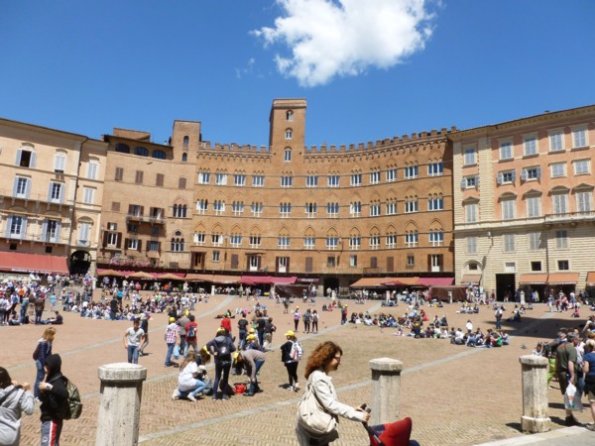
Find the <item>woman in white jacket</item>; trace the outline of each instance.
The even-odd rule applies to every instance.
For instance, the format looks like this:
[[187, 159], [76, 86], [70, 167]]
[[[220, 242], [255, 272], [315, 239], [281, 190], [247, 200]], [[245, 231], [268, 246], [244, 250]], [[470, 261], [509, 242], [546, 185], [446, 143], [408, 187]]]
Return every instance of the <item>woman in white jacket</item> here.
[[4, 368], [0, 366], [0, 445], [11, 446], [19, 445], [21, 418], [23, 411], [25, 414], [32, 415], [34, 408], [34, 398], [31, 392], [31, 387], [29, 383], [19, 385], [16, 381], [12, 381], [8, 371]]
[[[337, 370], [339, 366], [343, 352], [340, 346], [331, 341], [327, 341], [317, 346], [308, 359], [306, 367], [305, 376], [308, 380], [307, 385], [314, 393], [323, 410], [336, 418], [340, 416], [355, 421], [365, 422], [369, 420], [370, 414], [360, 408], [355, 408], [338, 401], [336, 391], [329, 373]], [[298, 418], [296, 432], [300, 446], [325, 446], [340, 437], [336, 428], [326, 435], [318, 435], [308, 430], [307, 426]]]

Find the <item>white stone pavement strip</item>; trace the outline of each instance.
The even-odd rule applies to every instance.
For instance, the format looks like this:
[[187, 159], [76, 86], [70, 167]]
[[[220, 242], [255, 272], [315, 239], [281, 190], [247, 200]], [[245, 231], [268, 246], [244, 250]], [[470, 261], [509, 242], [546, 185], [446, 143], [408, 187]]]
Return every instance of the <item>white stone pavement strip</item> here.
[[[256, 413], [266, 412], [289, 405], [297, 405], [300, 399], [299, 397], [267, 404], [261, 406], [253, 407], [225, 416], [206, 419], [195, 423], [180, 425], [175, 428], [146, 434], [139, 438], [139, 443], [155, 439], [169, 436], [211, 425], [225, 422], [236, 419], [240, 419], [247, 416], [252, 417]], [[482, 348], [469, 348], [459, 353], [407, 368], [405, 368], [401, 374], [405, 375], [418, 372], [429, 368], [441, 366], [446, 363], [456, 361], [465, 357], [489, 350]], [[356, 389], [371, 385], [371, 380], [367, 379], [337, 388], [337, 393], [349, 392]], [[526, 327], [523, 327], [525, 331], [533, 329], [543, 319], [552, 317], [553, 313], [547, 313], [540, 319], [536, 320]], [[330, 332], [343, 327], [339, 325], [333, 326], [319, 332], [319, 334]], [[303, 336], [303, 338], [309, 338], [317, 335]]]
[[572, 427], [563, 428], [544, 433], [523, 436], [479, 444], [474, 446], [517, 446], [534, 445], [534, 444], [546, 446], [591, 446], [595, 444], [595, 434], [581, 427], [576, 426]]

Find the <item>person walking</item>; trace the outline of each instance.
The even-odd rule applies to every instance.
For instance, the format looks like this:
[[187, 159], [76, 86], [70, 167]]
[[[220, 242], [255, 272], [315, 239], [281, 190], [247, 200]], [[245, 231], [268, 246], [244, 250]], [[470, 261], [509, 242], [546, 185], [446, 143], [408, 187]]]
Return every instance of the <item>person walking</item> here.
[[33, 357], [36, 367], [36, 375], [33, 388], [35, 397], [39, 399], [39, 385], [45, 376], [44, 365], [46, 360], [52, 353], [52, 346], [56, 333], [56, 329], [53, 327], [49, 327], [44, 330], [41, 338], [37, 342], [36, 350], [34, 350]]
[[197, 336], [197, 329], [198, 325], [193, 314], [188, 315], [189, 322], [188, 322], [185, 327], [186, 334], [186, 338], [185, 355], [189, 350], [191, 346], [195, 353], [198, 353]]
[[149, 344], [149, 323], [150, 315], [148, 311], [141, 314], [141, 322], [140, 326], [144, 333], [144, 339], [140, 347], [139, 351], [139, 355], [144, 356], [148, 354], [144, 352], [146, 348]]
[[311, 332], [315, 334], [319, 333], [318, 332], [319, 315], [318, 314], [316, 309], [315, 308], [312, 312], [311, 319], [311, 324], [312, 328]]
[[294, 348], [294, 344], [298, 342], [294, 331], [290, 330], [285, 333], [287, 341], [280, 346], [281, 354], [281, 360], [286, 368], [288, 376], [288, 383], [287, 388], [297, 392], [300, 388], [299, 386], [297, 370], [300, 358], [296, 354], [292, 355]]
[[124, 347], [127, 351], [128, 362], [134, 364], [138, 364], [138, 359], [141, 345], [144, 341], [145, 333], [140, 326], [140, 322], [138, 318], [134, 318], [133, 321], [133, 326], [128, 328], [124, 334], [123, 339], [123, 343]]
[[[562, 395], [564, 395], [569, 384], [577, 385], [577, 375], [578, 371], [577, 367], [577, 351], [576, 346], [578, 345], [579, 339], [574, 333], [568, 333], [556, 350], [557, 375]], [[565, 424], [568, 426], [581, 425], [574, 416], [571, 410], [566, 409], [566, 413]]]
[[[343, 352], [340, 346], [330, 340], [318, 345], [309, 357], [306, 366], [305, 376], [308, 380], [308, 386], [318, 400], [322, 410], [333, 416], [336, 420], [339, 416], [355, 421], [368, 422], [370, 414], [361, 408], [355, 408], [338, 401], [336, 391], [329, 374], [337, 370], [341, 362]], [[299, 416], [296, 430], [299, 446], [309, 446], [313, 444], [324, 446], [339, 438], [338, 432], [336, 428], [329, 433], [318, 436], [309, 431]]]
[[68, 404], [68, 394], [66, 386], [66, 378], [62, 375], [61, 370], [62, 360], [58, 354], [52, 354], [46, 359], [44, 368], [46, 373], [44, 381], [40, 383], [41, 418], [41, 446], [59, 446], [61, 433], [63, 425], [63, 421], [67, 414], [69, 409]]
[[[180, 328], [176, 321], [175, 317], [169, 317], [169, 323], [165, 329], [164, 338], [167, 347], [164, 365], [167, 367], [173, 366], [173, 365], [177, 366], [177, 363], [173, 363], [171, 359], [176, 345], [178, 343]], [[180, 342], [180, 350], [182, 349], [181, 340]]]
[[222, 399], [226, 400], [229, 398], [228, 391], [228, 380], [232, 362], [232, 358], [231, 354], [236, 350], [235, 346], [228, 332], [223, 328], [219, 328], [216, 337], [207, 343], [207, 347], [213, 358], [215, 363], [215, 374], [213, 386], [213, 399], [218, 400]]
[[18, 446], [20, 441], [20, 434], [21, 418], [23, 413], [30, 415], [33, 413], [35, 404], [33, 395], [31, 392], [31, 387], [29, 383], [24, 383], [21, 385], [17, 382], [12, 380], [6, 368], [0, 367], [0, 444], [8, 446]]
[[585, 426], [588, 430], [595, 431], [595, 343], [590, 338], [585, 345], [585, 351], [586, 353], [583, 358], [583, 366], [582, 370], [585, 376], [585, 392], [589, 400], [591, 415], [594, 423], [586, 424]]
[[296, 307], [293, 313], [294, 329], [293, 331], [296, 332], [298, 331], [300, 319], [301, 319], [301, 314], [299, 310], [299, 307]]

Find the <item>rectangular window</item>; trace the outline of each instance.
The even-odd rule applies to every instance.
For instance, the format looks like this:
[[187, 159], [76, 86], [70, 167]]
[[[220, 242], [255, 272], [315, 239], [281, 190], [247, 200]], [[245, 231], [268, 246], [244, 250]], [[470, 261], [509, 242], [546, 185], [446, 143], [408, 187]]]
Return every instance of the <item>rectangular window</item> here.
[[261, 236], [259, 235], [250, 235], [249, 239], [249, 243], [251, 248], [258, 248], [261, 244]]
[[134, 204], [130, 204], [129, 206], [128, 213], [129, 216], [138, 217], [142, 217], [143, 215], [143, 210], [144, 210], [142, 206]]
[[530, 217], [537, 217], [541, 216], [541, 197], [539, 196], [536, 196], [532, 197], [527, 197], [526, 199], [527, 211], [527, 216]]
[[542, 266], [540, 261], [532, 261], [530, 265], [531, 271], [533, 272], [537, 272], [542, 271]]
[[586, 175], [590, 173], [590, 160], [588, 159], [584, 159], [582, 160], [577, 160], [573, 161], [574, 174], [577, 175]]
[[361, 247], [361, 237], [358, 235], [351, 235], [349, 239], [349, 246], [350, 250], [359, 250]]
[[17, 156], [16, 165], [22, 167], [26, 167], [35, 168], [35, 159], [36, 157], [34, 151], [24, 150], [17, 150]]
[[428, 210], [430, 211], [434, 211], [443, 210], [444, 208], [444, 199], [441, 197], [436, 197], [428, 199]]
[[529, 242], [529, 250], [533, 251], [541, 249], [541, 233], [539, 232], [533, 232], [528, 234]]
[[289, 272], [290, 258], [288, 257], [277, 257], [276, 260], [277, 268], [277, 272], [281, 273], [285, 273]]
[[513, 149], [512, 142], [508, 141], [507, 141], [500, 143], [500, 160], [509, 160], [513, 158]]
[[317, 204], [315, 203], [311, 203], [311, 202], [305, 204], [305, 212], [308, 218], [313, 218], [316, 216], [317, 212]]
[[567, 260], [558, 260], [557, 265], [558, 263], [558, 270], [561, 271], [566, 271], [570, 270], [569, 265], [569, 261]]
[[464, 206], [465, 212], [465, 222], [468, 223], [476, 223], [478, 220], [478, 205], [475, 203], [471, 203]]
[[551, 177], [553, 178], [562, 177], [566, 176], [566, 163], [554, 163], [550, 165], [551, 173]]
[[232, 234], [230, 237], [230, 245], [233, 247], [240, 247], [242, 243], [242, 240], [243, 238], [241, 234]]
[[538, 152], [537, 147], [537, 139], [533, 136], [529, 137], [524, 138], [524, 155], [526, 156], [530, 156], [537, 155]]
[[415, 266], [415, 259], [414, 255], [409, 255], [411, 254], [407, 255], [406, 266], [410, 268]]
[[211, 234], [211, 242], [213, 246], [221, 246], [223, 243], [223, 236], [220, 234]]
[[232, 212], [234, 216], [238, 216], [242, 214], [244, 210], [244, 202], [242, 201], [233, 201], [232, 204]]
[[212, 262], [215, 263], [219, 263], [220, 261], [220, 251], [216, 250], [212, 251]]
[[389, 182], [395, 182], [397, 179], [397, 169], [395, 168], [388, 168], [386, 172], [386, 181]]
[[59, 153], [55, 155], [54, 162], [54, 171], [63, 173], [65, 171], [66, 159], [66, 155], [62, 153]]
[[369, 211], [370, 209], [370, 216], [373, 217], [380, 216], [381, 214], [380, 207], [380, 203], [371, 203], [370, 206]]
[[515, 239], [514, 234], [505, 234], [504, 237], [504, 252], [514, 252], [515, 250]]
[[204, 245], [206, 240], [206, 236], [204, 232], [198, 232], [193, 234], [193, 240], [195, 244]]
[[444, 235], [443, 231], [437, 230], [430, 230], [429, 237], [429, 243], [433, 246], [439, 246], [443, 245], [444, 241]]
[[186, 178], [182, 177], [180, 177], [178, 181], [178, 188], [182, 190], [186, 189], [187, 183], [187, 182]]
[[410, 248], [413, 247], [417, 246], [419, 239], [418, 232], [416, 231], [410, 231], [405, 234], [405, 242], [406, 246]]
[[120, 202], [112, 202], [111, 206], [111, 210], [114, 212], [120, 212]]
[[227, 185], [227, 174], [225, 173], [216, 173], [215, 176], [215, 184], [220, 186], [223, 185]]
[[555, 232], [556, 242], [556, 248], [559, 249], [563, 249], [568, 248], [568, 234], [566, 230], [558, 230]]
[[591, 205], [592, 197], [592, 191], [580, 191], [576, 193], [576, 206], [578, 212], [590, 212], [592, 207]]
[[88, 162], [87, 171], [87, 178], [91, 180], [96, 180], [98, 175], [99, 166], [99, 162], [92, 160]]
[[339, 187], [339, 175], [329, 175], [327, 178], [327, 183], [328, 187]]
[[143, 182], [143, 178], [144, 174], [143, 171], [141, 171], [137, 170], [135, 174], [135, 183], [138, 184], [142, 184]]
[[557, 152], [562, 151], [564, 150], [563, 141], [563, 135], [562, 131], [554, 131], [550, 133], [549, 137], [550, 151], [553, 152]]
[[405, 179], [413, 179], [418, 177], [418, 166], [416, 165], [412, 165], [414, 166], [409, 166], [405, 167], [405, 171], [404, 175]]
[[417, 199], [413, 199], [411, 200], [406, 200], [405, 203], [405, 213], [410, 213], [417, 212], [418, 210], [418, 201]]
[[497, 178], [497, 184], [501, 185], [506, 184], [513, 184], [515, 180], [515, 172], [514, 170], [510, 170], [508, 171], [503, 171], [498, 173]]
[[246, 182], [246, 176], [243, 174], [235, 174], [234, 177], [234, 186], [244, 187]]
[[263, 203], [261, 202], [252, 202], [251, 205], [251, 209], [252, 215], [256, 217], [260, 217], [262, 215], [263, 209]]
[[61, 183], [54, 182], [50, 182], [49, 199], [50, 202], [57, 203], [62, 203], [63, 199], [63, 191], [64, 185]]
[[369, 248], [375, 250], [380, 248], [380, 236], [378, 235], [371, 235], [369, 239]]
[[313, 257], [306, 257], [305, 260], [305, 272], [309, 273], [313, 272]]
[[380, 180], [380, 172], [381, 171], [378, 170], [370, 172], [370, 184], [379, 184]]
[[89, 246], [90, 244], [89, 238], [90, 232], [90, 227], [91, 227], [90, 223], [79, 223], [78, 226], [78, 245], [81, 246]]
[[280, 183], [282, 188], [283, 187], [291, 187], [292, 185], [292, 176], [281, 176]]
[[336, 265], [336, 257], [334, 256], [328, 256], [327, 259], [327, 268], [334, 268]]
[[315, 238], [313, 237], [308, 236], [304, 238], [304, 248], [307, 249], [314, 249], [315, 247]]
[[361, 173], [352, 173], [350, 179], [351, 177], [350, 184], [352, 186], [361, 186], [362, 182], [362, 177]]
[[29, 178], [16, 176], [13, 187], [13, 196], [19, 198], [29, 198], [31, 179]]
[[326, 239], [326, 245], [327, 249], [337, 249], [339, 241], [339, 238], [336, 236], [327, 236]]
[[521, 180], [524, 181], [538, 180], [539, 179], [541, 175], [541, 171], [540, 167], [530, 167], [528, 168], [524, 168], [521, 174]]
[[361, 215], [361, 211], [362, 207], [361, 202], [357, 201], [358, 202], [354, 202], [350, 203], [350, 215], [353, 217], [357, 217]]
[[115, 169], [115, 173], [114, 180], [117, 181], [123, 181], [123, 172], [124, 172], [122, 167], [116, 167]]
[[331, 202], [327, 203], [327, 215], [330, 217], [338, 217], [339, 213], [339, 203], [337, 202]]
[[164, 184], [164, 176], [165, 175], [157, 173], [159, 174], [156, 174], [156, 186], [158, 187], [162, 187]]
[[444, 165], [442, 161], [438, 162], [434, 162], [429, 164], [428, 167], [428, 175], [431, 176], [439, 176], [443, 175], [444, 167]]
[[349, 257], [349, 265], [352, 269], [353, 268], [357, 267], [357, 255], [353, 254], [352, 253]]
[[139, 251], [139, 248], [140, 244], [138, 239], [127, 239], [127, 242], [126, 247], [128, 250]]
[[86, 204], [94, 204], [94, 200], [95, 190], [94, 188], [84, 187], [83, 190], [83, 203]]
[[8, 226], [7, 224], [9, 238], [16, 239], [24, 239], [26, 234], [27, 218], [20, 216], [12, 216], [8, 218]]
[[468, 237], [467, 240], [467, 253], [470, 254], [476, 254], [477, 252], [477, 237]]
[[284, 203], [280, 203], [279, 211], [281, 217], [286, 218], [290, 216], [291, 212], [291, 203], [285, 202]]
[[479, 177], [475, 175], [471, 176], [468, 176], [464, 177], [461, 181], [461, 189], [465, 190], [463, 189], [475, 188], [479, 186]]
[[308, 175], [306, 178], [306, 187], [313, 188], [317, 187], [318, 185], [318, 176], [314, 175]]
[[213, 204], [213, 208], [215, 212], [216, 215], [220, 215], [224, 213], [225, 209], [225, 202], [222, 200], [214, 200]]
[[397, 243], [397, 235], [395, 234], [388, 234], [386, 237], [386, 247], [389, 248], [395, 248]]
[[279, 236], [278, 239], [278, 247], [281, 249], [288, 249], [290, 246], [290, 240], [289, 236]]
[[198, 183], [201, 184], [209, 184], [210, 180], [210, 172], [206, 171], [203, 171], [198, 173]]
[[572, 131], [573, 144], [573, 148], [582, 148], [587, 146], [587, 139], [586, 128], [584, 127], [580, 127], [582, 128], [577, 128]]
[[397, 213], [397, 204], [396, 200], [391, 200], [386, 203], [386, 211], [387, 215], [396, 215]]
[[255, 187], [263, 187], [264, 185], [264, 175], [253, 175], [252, 178], [252, 186]]
[[196, 202], [196, 210], [201, 214], [205, 214], [208, 209], [208, 200], [204, 199], [198, 199]]
[[464, 149], [464, 164], [465, 166], [472, 165], [476, 164], [476, 151], [474, 147], [469, 147]]
[[515, 218], [515, 211], [516, 201], [514, 200], [503, 200], [501, 201], [502, 213], [502, 219], [505, 220], [511, 220]]
[[564, 214], [568, 212], [568, 195], [566, 194], [553, 194], [552, 197], [553, 201], [554, 213], [557, 214]]

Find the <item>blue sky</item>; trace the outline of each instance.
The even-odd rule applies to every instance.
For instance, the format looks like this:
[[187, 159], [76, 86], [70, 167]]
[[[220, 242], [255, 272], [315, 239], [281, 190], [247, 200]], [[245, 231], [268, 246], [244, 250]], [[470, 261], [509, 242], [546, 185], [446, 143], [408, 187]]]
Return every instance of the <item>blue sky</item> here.
[[467, 128], [501, 122], [544, 112], [595, 104], [595, 26], [595, 2], [587, 0], [431, 0], [222, 0], [64, 1], [0, 0], [0, 113], [2, 117], [97, 137], [119, 127], [150, 131], [155, 142], [166, 142], [175, 119], [201, 120], [203, 139], [214, 142], [262, 145], [268, 144], [268, 118], [273, 98], [298, 97], [308, 99], [306, 145], [358, 143], [454, 125]]

